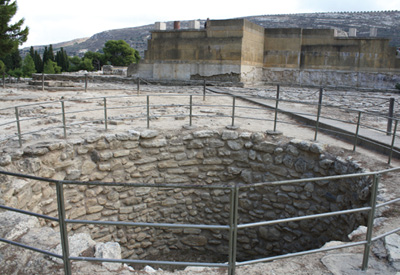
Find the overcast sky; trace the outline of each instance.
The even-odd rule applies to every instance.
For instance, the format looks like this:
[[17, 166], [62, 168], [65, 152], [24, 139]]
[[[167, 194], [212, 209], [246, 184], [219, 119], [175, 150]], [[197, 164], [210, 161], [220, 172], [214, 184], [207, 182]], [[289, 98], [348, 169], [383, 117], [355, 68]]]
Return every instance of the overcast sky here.
[[245, 1], [195, 0], [146, 0], [137, 1], [131, 0], [115, 0], [111, 1], [97, 0], [17, 0], [18, 10], [17, 15], [12, 19], [17, 20], [25, 17], [25, 25], [30, 27], [29, 39], [22, 47], [34, 45], [45, 45], [72, 40], [78, 38], [89, 37], [99, 32], [112, 29], [133, 27], [167, 21], [202, 19], [224, 19], [256, 15], [298, 13], [348, 11], [367, 11], [400, 10], [400, 0], [292, 0], [249, 0]]

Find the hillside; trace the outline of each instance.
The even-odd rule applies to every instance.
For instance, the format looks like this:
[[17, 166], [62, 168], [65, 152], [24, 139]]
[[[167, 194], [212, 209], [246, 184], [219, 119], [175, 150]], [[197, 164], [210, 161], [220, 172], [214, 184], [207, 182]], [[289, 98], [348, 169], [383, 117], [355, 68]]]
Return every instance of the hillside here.
[[[378, 37], [383, 37], [391, 39], [391, 45], [400, 47], [400, 11], [379, 11], [377, 12], [342, 12], [320, 13], [287, 14], [277, 15], [266, 15], [241, 17], [267, 28], [336, 28], [347, 32], [351, 28], [356, 28], [358, 37], [369, 37], [370, 28], [374, 27], [378, 29]], [[124, 40], [140, 52], [142, 58], [147, 47], [147, 41], [150, 37], [150, 32], [155, 25], [151, 24], [137, 27], [109, 30], [98, 33], [89, 38], [84, 38], [62, 43], [54, 44], [52, 49], [57, 50], [60, 46], [64, 48], [70, 56], [78, 55], [82, 57], [85, 51], [97, 51], [102, 49], [106, 41], [111, 40]], [[188, 28], [188, 21], [181, 21], [181, 29]], [[167, 22], [167, 28], [171, 29], [173, 25], [173, 21]], [[39, 46], [34, 48], [39, 50], [44, 46]], [[23, 52], [29, 51], [29, 48], [24, 48]], [[205, 20], [200, 20], [202, 27]]]

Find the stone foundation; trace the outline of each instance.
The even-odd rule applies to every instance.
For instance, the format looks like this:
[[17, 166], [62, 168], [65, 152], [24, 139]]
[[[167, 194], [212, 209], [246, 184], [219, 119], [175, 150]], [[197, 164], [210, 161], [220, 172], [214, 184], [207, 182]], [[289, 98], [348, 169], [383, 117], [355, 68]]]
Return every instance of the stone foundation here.
[[[230, 209], [230, 187], [239, 184], [243, 187], [253, 183], [325, 176], [363, 172], [358, 164], [330, 156], [319, 144], [296, 140], [291, 141], [262, 133], [205, 130], [162, 133], [154, 130], [136, 131], [132, 130], [127, 133], [98, 135], [82, 139], [59, 142], [45, 142], [19, 150], [14, 148], [4, 149], [0, 154], [0, 168], [4, 170], [60, 180], [93, 181], [121, 183], [116, 186], [63, 185], [67, 219], [77, 219], [158, 223], [213, 224], [228, 225]], [[366, 204], [369, 193], [369, 182], [367, 178], [312, 182], [296, 184], [242, 188], [239, 195], [239, 224], [360, 207]], [[123, 258], [142, 258], [155, 257], [160, 260], [175, 250], [199, 252], [218, 255], [222, 261], [227, 261], [228, 247], [228, 230], [177, 229], [142, 227], [107, 226], [68, 224], [69, 229], [76, 232], [89, 231], [93, 239], [98, 242], [116, 241], [121, 245]], [[318, 247], [330, 240], [346, 240], [346, 235], [366, 220], [362, 213], [312, 220], [238, 230], [238, 259], [251, 259]], [[1, 189], [0, 203], [52, 216], [57, 216], [57, 204], [54, 184], [0, 175]], [[221, 186], [221, 188], [209, 189], [157, 187], [124, 187], [123, 182], [142, 183], [153, 185], [166, 183], [180, 185], [194, 184], [204, 186]], [[58, 227], [57, 223], [48, 222], [48, 225]]]

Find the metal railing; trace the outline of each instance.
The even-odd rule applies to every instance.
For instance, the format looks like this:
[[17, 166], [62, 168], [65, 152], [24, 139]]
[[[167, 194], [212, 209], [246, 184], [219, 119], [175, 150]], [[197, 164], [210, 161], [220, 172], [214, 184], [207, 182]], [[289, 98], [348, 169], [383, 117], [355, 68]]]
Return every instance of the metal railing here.
[[[0, 130], [7, 134], [0, 135], [0, 144], [17, 139], [19, 146], [22, 147], [25, 136], [38, 134], [47, 131], [62, 130], [59, 137], [66, 138], [70, 135], [69, 130], [85, 124], [92, 124], [98, 128], [97, 124], [103, 124], [103, 130], [108, 132], [110, 124], [127, 119], [139, 121], [145, 119], [147, 128], [151, 127], [153, 118], [176, 118], [183, 117], [189, 120], [189, 126], [193, 126], [193, 120], [208, 117], [221, 120], [230, 119], [229, 127], [236, 127], [237, 120], [248, 120], [260, 122], [260, 128], [268, 129], [261, 124], [268, 122], [274, 124], [271, 128], [275, 133], [278, 129], [278, 124], [293, 125], [307, 127], [314, 130], [314, 140], [318, 140], [318, 134], [322, 131], [329, 134], [339, 135], [353, 142], [353, 152], [361, 142], [367, 142], [385, 151], [388, 156], [389, 165], [393, 156], [399, 156], [400, 152], [396, 146], [397, 128], [399, 119], [394, 116], [394, 101], [390, 99], [390, 106], [387, 115], [340, 107], [336, 107], [323, 104], [323, 88], [318, 92], [318, 103], [303, 101], [285, 100], [280, 98], [280, 90], [278, 84], [276, 97], [239, 96], [231, 94], [207, 94], [207, 99], [211, 99], [206, 102], [206, 91], [211, 91], [204, 86], [203, 93], [191, 94], [147, 94], [139, 93], [139, 85], [137, 95], [115, 96], [72, 99], [63, 99], [59, 101], [35, 103], [0, 109], [0, 113], [9, 113], [0, 123]], [[317, 108], [315, 113], [300, 112], [293, 110], [290, 114], [308, 120], [305, 122], [279, 120], [279, 113], [289, 114], [287, 110], [282, 109], [280, 105], [285, 104], [300, 104], [305, 107], [311, 106]], [[367, 123], [363, 117], [373, 116], [387, 121], [387, 129], [381, 129]], [[348, 117], [352, 117], [355, 122], [334, 117], [328, 114], [324, 115], [323, 111], [330, 108], [348, 113]], [[179, 108], [185, 108], [186, 112], [178, 114], [166, 114], [156, 110], [160, 109]], [[387, 142], [381, 142], [381, 139], [370, 139], [361, 134], [362, 130], [380, 135]], [[233, 98], [222, 104], [213, 104], [213, 98], [228, 97]], [[80, 102], [97, 103], [101, 108], [96, 107], [86, 108], [79, 105]], [[120, 117], [112, 118], [110, 114], [115, 111], [126, 112], [126, 117]], [[164, 101], [174, 97], [180, 97], [179, 103], [173, 104]], [[94, 113], [93, 117], [83, 120], [75, 119], [76, 116], [88, 115]], [[49, 127], [33, 126], [45, 120], [49, 120]], [[332, 128], [325, 125], [330, 122], [339, 123], [339, 128]], [[201, 113], [206, 108], [211, 108], [215, 115]], [[251, 116], [240, 114], [240, 110], [251, 111]], [[257, 103], [262, 106], [242, 104], [246, 101]], [[273, 110], [268, 117], [265, 113], [267, 109], [266, 106]], [[31, 115], [36, 112], [43, 113], [42, 115]], [[344, 131], [340, 127], [351, 127]], [[217, 112], [224, 108], [224, 113]], [[124, 103], [116, 102], [124, 99]], [[329, 121], [322, 124], [321, 120]], [[272, 104], [268, 107], [268, 100]], [[260, 104], [263, 100], [267, 103]], [[240, 99], [241, 105], [237, 104]], [[27, 127], [22, 124], [29, 124]]]
[[[58, 258], [63, 260], [65, 274], [72, 274], [71, 261], [84, 261], [107, 262], [131, 264], [157, 264], [183, 266], [194, 266], [223, 267], [228, 269], [228, 274], [235, 274], [236, 267], [246, 265], [321, 252], [355, 246], [364, 245], [362, 270], [367, 270], [370, 250], [373, 242], [386, 236], [400, 231], [400, 227], [378, 236], [372, 237], [376, 209], [381, 207], [400, 202], [400, 197], [377, 205], [377, 191], [381, 176], [388, 173], [400, 171], [399, 167], [381, 171], [313, 178], [249, 184], [203, 186], [198, 185], [164, 184], [127, 183], [85, 182], [50, 179], [4, 171], [0, 171], [0, 174], [16, 177], [21, 177], [33, 180], [55, 184], [57, 198], [58, 218], [28, 211], [0, 205], [0, 208], [45, 219], [59, 223], [62, 251], [61, 255], [2, 238], [0, 241]], [[135, 188], [141, 187], [162, 188], [218, 189], [228, 190], [230, 198], [229, 223], [224, 225], [196, 224], [158, 223], [130, 222], [90, 220], [66, 219], [66, 214], [64, 196], [64, 185], [113, 186], [119, 186]], [[109, 225], [141, 227], [172, 228], [193, 228], [227, 230], [229, 234], [229, 254], [227, 263], [184, 262], [176, 261], [159, 261], [124, 259], [111, 259], [87, 257], [70, 257], [69, 250], [67, 224], [84, 224]], [[286, 184], [300, 184], [306, 182], [313, 182], [354, 178], [373, 177], [369, 206], [350, 209], [281, 219], [239, 224], [238, 220], [239, 198], [241, 190], [263, 186], [274, 186]], [[358, 212], [368, 212], [367, 232], [364, 241], [352, 242], [332, 247], [326, 247], [264, 258], [237, 262], [237, 234], [239, 229], [269, 225], [289, 222], [348, 214]]]

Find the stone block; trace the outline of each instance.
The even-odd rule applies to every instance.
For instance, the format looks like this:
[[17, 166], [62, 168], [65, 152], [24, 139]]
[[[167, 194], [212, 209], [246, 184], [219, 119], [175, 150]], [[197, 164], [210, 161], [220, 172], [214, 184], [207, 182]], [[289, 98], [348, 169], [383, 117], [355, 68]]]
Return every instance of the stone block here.
[[181, 240], [181, 242], [189, 246], [204, 246], [206, 245], [208, 241], [207, 237], [200, 235], [190, 235], [192, 236], [183, 237]]
[[140, 142], [140, 145], [145, 148], [158, 148], [167, 146], [167, 144], [168, 144], [166, 139], [158, 139], [154, 140], [145, 140]]
[[113, 156], [116, 158], [127, 156], [129, 156], [130, 152], [130, 150], [118, 150], [113, 152]]
[[[95, 256], [96, 258], [115, 259], [121, 259], [121, 248], [119, 244], [115, 242], [109, 242], [105, 243], [97, 243], [95, 246]], [[120, 263], [102, 262], [102, 265], [111, 271], [118, 271], [122, 266], [122, 264]]]

